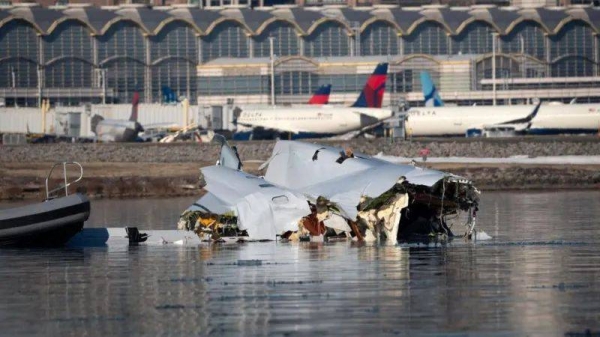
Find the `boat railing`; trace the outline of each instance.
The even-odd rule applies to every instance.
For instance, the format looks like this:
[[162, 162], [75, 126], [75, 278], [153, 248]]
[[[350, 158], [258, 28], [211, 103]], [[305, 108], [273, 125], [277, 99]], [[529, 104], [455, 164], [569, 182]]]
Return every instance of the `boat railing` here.
[[[68, 196], [68, 187], [73, 184], [78, 182], [82, 179], [83, 175], [83, 169], [81, 165], [77, 162], [64, 162], [60, 163], [55, 163], [52, 167], [46, 178], [45, 182], [46, 192], [46, 200], [59, 196], [54, 194], [64, 188], [65, 196]], [[54, 170], [57, 166], [62, 166], [63, 168], [64, 185], [62, 185], [51, 190], [49, 190], [49, 180]], [[69, 165], [78, 166], [80, 171], [79, 176], [76, 180], [72, 181], [68, 181], [67, 172], [67, 168]]]

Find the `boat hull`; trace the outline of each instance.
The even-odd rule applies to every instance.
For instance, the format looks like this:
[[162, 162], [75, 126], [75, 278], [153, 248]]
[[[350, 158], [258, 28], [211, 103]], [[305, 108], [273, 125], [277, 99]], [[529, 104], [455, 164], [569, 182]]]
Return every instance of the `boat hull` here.
[[89, 218], [90, 210], [90, 202], [83, 194], [72, 195], [22, 207], [4, 210], [0, 214], [0, 246], [52, 247], [63, 245], [83, 228], [84, 222]]

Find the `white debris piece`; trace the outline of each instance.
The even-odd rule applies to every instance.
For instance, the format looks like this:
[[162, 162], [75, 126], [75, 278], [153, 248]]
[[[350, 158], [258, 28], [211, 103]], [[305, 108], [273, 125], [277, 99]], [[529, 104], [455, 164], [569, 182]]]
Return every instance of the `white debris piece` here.
[[347, 238], [396, 244], [398, 238], [414, 234], [423, 235], [439, 234], [452, 235], [444, 217], [468, 210], [474, 219], [469, 224], [468, 231], [473, 233], [478, 202], [478, 193], [469, 180], [444, 172], [420, 168], [410, 165], [399, 165], [360, 154], [356, 154], [350, 149], [342, 149], [301, 142], [277, 141], [271, 157], [263, 166], [267, 168], [264, 179], [244, 172], [236, 150], [221, 139], [221, 155], [217, 166], [201, 168], [207, 194], [201, 198], [182, 215], [179, 227], [194, 231], [199, 235], [206, 235], [217, 241], [229, 237], [246, 237], [251, 240], [273, 240], [279, 235], [288, 240], [304, 239], [321, 240], [330, 237]]
[[202, 210], [214, 214], [223, 214], [232, 211], [238, 218], [238, 225], [240, 230], [247, 231], [250, 240], [274, 240], [276, 236], [287, 231], [298, 231], [298, 221], [303, 217], [311, 213], [307, 199], [300, 195], [279, 187], [253, 175], [223, 166], [210, 166], [202, 169], [208, 193], [188, 209], [191, 210]]

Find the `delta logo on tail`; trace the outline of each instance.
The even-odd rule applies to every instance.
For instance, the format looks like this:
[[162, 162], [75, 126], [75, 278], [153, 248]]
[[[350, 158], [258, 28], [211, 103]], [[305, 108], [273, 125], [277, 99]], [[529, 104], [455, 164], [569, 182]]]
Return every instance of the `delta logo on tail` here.
[[311, 98], [308, 103], [310, 105], [324, 105], [329, 103], [329, 98], [331, 91], [332, 84], [327, 84], [329, 85], [323, 85], [319, 87]]
[[385, 84], [387, 79], [388, 63], [379, 63], [372, 74], [369, 78], [366, 84], [356, 102], [350, 107], [371, 108], [381, 108], [382, 106], [383, 98], [385, 90]]
[[425, 106], [428, 107], [440, 107], [444, 105], [444, 104], [431, 78], [430, 74], [426, 71], [422, 71], [420, 75], [421, 78], [422, 90], [424, 96]]

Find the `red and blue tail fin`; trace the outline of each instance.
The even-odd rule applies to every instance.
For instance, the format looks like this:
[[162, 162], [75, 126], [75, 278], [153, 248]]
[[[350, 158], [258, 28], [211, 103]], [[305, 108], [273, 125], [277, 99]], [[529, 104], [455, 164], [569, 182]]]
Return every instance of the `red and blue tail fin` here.
[[326, 84], [328, 85], [323, 85], [319, 87], [309, 101], [308, 104], [313, 105], [319, 105], [328, 104], [331, 90], [331, 84]]
[[388, 63], [379, 63], [373, 73], [368, 79], [366, 84], [356, 102], [350, 107], [375, 108], [381, 108], [382, 106], [383, 98], [385, 90], [385, 84], [387, 79]]

